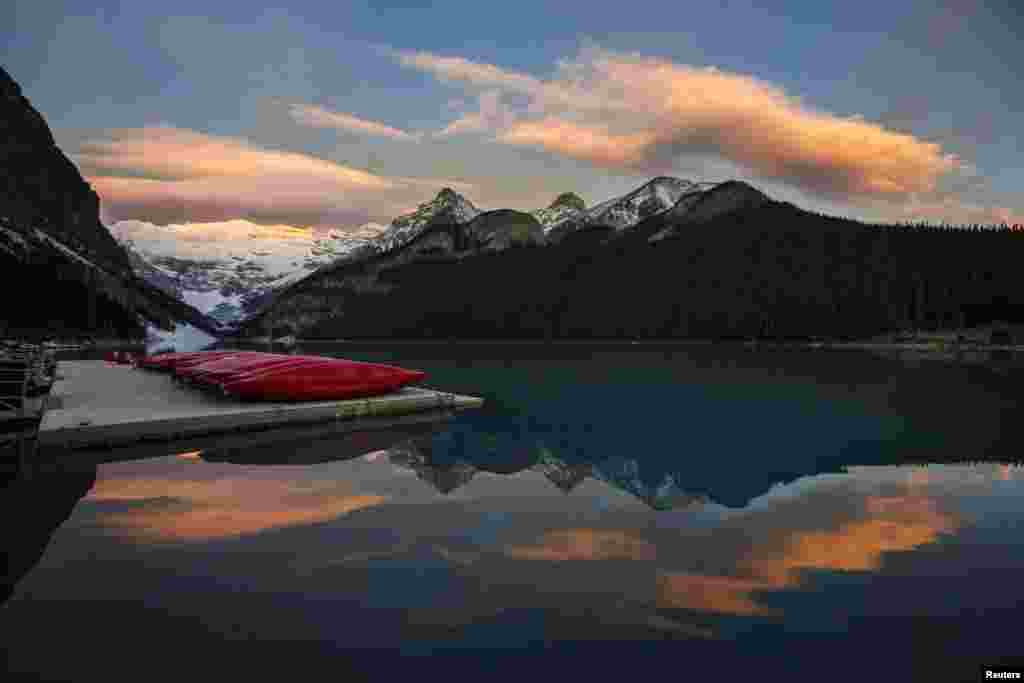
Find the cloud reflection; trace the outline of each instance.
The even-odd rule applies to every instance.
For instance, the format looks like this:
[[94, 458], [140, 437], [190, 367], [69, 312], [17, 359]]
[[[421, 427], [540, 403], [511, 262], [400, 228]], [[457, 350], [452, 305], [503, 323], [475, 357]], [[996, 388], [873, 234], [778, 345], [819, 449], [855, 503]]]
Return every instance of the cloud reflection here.
[[[278, 528], [329, 521], [354, 511], [380, 504], [387, 499], [382, 495], [352, 493], [344, 482], [277, 479], [250, 479], [242, 477], [229, 477], [207, 480], [155, 479], [103, 477], [85, 500], [99, 504], [98, 516], [101, 524], [117, 534], [150, 540], [171, 541], [206, 541], [247, 535]], [[122, 504], [105, 510], [103, 504], [136, 503], [126, 510]]]
[[582, 528], [553, 531], [544, 535], [536, 545], [512, 546], [505, 549], [506, 555], [518, 559], [554, 561], [626, 559], [633, 560], [653, 560], [656, 555], [655, 546], [624, 531], [607, 531]]

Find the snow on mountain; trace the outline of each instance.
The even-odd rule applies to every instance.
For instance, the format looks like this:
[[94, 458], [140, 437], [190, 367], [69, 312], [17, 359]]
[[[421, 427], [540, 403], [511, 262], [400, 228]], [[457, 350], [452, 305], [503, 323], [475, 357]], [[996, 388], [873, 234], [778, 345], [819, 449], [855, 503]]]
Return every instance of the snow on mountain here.
[[667, 210], [677, 203], [684, 195], [701, 191], [701, 184], [687, 180], [665, 176], [655, 178], [639, 188], [622, 197], [614, 198], [592, 208], [586, 212], [586, 220], [588, 224], [609, 226], [619, 230], [630, 228], [645, 218]]
[[302, 239], [290, 234], [286, 239], [238, 239], [202, 242], [170, 239], [131, 239], [129, 231], [113, 226], [111, 231], [128, 251], [133, 268], [140, 277], [216, 319], [224, 326], [242, 319], [246, 312], [246, 305], [270, 289], [280, 287], [303, 278], [311, 272], [368, 244], [386, 228], [376, 223], [369, 223], [352, 230], [331, 229], [325, 237]]
[[380, 252], [387, 252], [400, 247], [412, 240], [432, 224], [446, 221], [459, 224], [466, 224], [482, 212], [468, 200], [449, 188], [443, 188], [434, 199], [420, 204], [416, 210], [394, 219], [390, 225], [372, 244]]
[[146, 354], [152, 354], [173, 349], [177, 352], [190, 352], [204, 349], [214, 343], [217, 339], [188, 324], [178, 324], [173, 332], [167, 332], [151, 326], [146, 327]]
[[670, 220], [670, 225], [649, 238], [649, 242], [656, 242], [679, 233], [683, 225], [708, 221], [720, 215], [741, 209], [759, 206], [770, 201], [768, 197], [754, 187], [742, 181], [726, 181], [699, 193], [685, 196], [668, 211], [667, 215]]
[[[570, 193], [560, 196], [558, 200], [546, 209], [535, 210], [532, 214], [544, 227], [545, 233], [554, 241], [558, 241], [566, 235], [589, 226], [607, 226], [619, 231], [629, 229], [646, 218], [667, 211], [689, 196], [697, 197], [716, 185], [715, 183], [697, 182], [671, 177], [657, 177], [635, 190], [621, 197], [614, 197], [587, 210], [580, 199]], [[579, 201], [558, 201], [570, 196]]]
[[572, 192], [560, 194], [549, 207], [531, 212], [544, 229], [545, 235], [569, 222], [582, 220], [586, 213], [584, 200]]

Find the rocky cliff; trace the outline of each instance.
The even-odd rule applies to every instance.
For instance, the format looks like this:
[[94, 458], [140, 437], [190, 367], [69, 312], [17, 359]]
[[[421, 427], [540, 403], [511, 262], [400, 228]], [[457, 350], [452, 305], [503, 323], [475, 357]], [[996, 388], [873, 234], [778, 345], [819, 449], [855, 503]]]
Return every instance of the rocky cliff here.
[[215, 324], [199, 312], [146, 282], [134, 274], [129, 256], [99, 220], [99, 198], [72, 163], [56, 145], [47, 124], [6, 71], [0, 68], [0, 286], [4, 291], [21, 295], [6, 297], [0, 323], [0, 335], [99, 334], [140, 337], [147, 323], [169, 329], [182, 320], [210, 332], [216, 329]]

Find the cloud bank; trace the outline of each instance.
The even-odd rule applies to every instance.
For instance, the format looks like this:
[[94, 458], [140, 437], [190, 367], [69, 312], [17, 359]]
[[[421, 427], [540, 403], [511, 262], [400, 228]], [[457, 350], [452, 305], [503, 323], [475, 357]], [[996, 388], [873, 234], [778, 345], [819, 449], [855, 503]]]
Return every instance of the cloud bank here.
[[441, 81], [480, 91], [478, 110], [464, 112], [434, 136], [483, 135], [500, 144], [535, 148], [605, 168], [636, 174], [668, 174], [688, 159], [717, 159], [734, 165], [755, 179], [784, 184], [810, 196], [863, 209], [872, 205], [893, 220], [922, 220], [964, 223], [1022, 223], [1024, 216], [1019, 210], [975, 205], [961, 192], [948, 193], [940, 184], [972, 173], [970, 165], [938, 144], [857, 116], [845, 116], [813, 108], [779, 87], [752, 76], [591, 47], [583, 49], [575, 59], [559, 61], [553, 78], [544, 80], [489, 64], [424, 52], [390, 52], [390, 56], [404, 66], [432, 74]]
[[158, 126], [133, 129], [117, 129], [81, 145], [74, 157], [102, 199], [104, 216], [109, 221], [139, 219], [159, 224], [225, 221], [240, 218], [256, 223], [273, 225], [333, 227], [356, 226], [372, 220], [386, 222], [402, 211], [447, 186], [462, 192], [474, 190], [471, 184], [444, 178], [415, 178], [379, 175], [301, 153], [263, 148], [239, 138], [216, 136], [176, 127]]

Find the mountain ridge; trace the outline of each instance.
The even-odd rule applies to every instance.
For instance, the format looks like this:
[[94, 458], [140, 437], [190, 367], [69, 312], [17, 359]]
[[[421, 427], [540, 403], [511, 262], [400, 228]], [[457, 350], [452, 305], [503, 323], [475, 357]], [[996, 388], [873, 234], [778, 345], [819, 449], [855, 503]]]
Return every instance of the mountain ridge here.
[[214, 321], [139, 277], [133, 270], [130, 257], [99, 219], [99, 197], [57, 145], [43, 116], [36, 110], [12, 77], [0, 66], [0, 286], [7, 291], [27, 292], [30, 296], [8, 297], [0, 324], [0, 335], [26, 336], [115, 334], [122, 337], [141, 338], [148, 324], [168, 330], [184, 322], [208, 331], [217, 329]]

